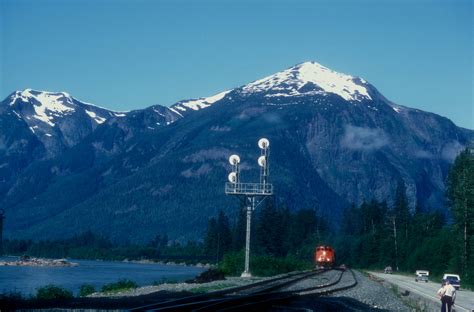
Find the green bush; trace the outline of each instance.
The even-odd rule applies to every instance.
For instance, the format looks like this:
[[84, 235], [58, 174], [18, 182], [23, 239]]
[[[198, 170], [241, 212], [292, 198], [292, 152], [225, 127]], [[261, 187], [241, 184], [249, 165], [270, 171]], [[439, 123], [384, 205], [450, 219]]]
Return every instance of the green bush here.
[[251, 265], [252, 270], [251, 271], [254, 275], [261, 276], [269, 276], [296, 271], [309, 269], [312, 265], [308, 262], [305, 262], [294, 258], [289, 256], [285, 258], [277, 258], [270, 256], [263, 255], [255, 257]]
[[93, 285], [88, 284], [84, 284], [80, 286], [79, 295], [81, 297], [85, 297], [91, 294], [96, 292], [96, 291]]
[[223, 259], [219, 264], [219, 270], [223, 272], [226, 276], [237, 276], [241, 274], [243, 272], [244, 268], [244, 262], [245, 256], [243, 251], [236, 253], [228, 253], [224, 255]]
[[37, 289], [36, 299], [64, 299], [73, 298], [73, 292], [64, 288], [53, 285], [46, 285], [48, 286], [41, 287]]
[[122, 279], [115, 283], [113, 283], [107, 284], [102, 287], [102, 292], [117, 292], [130, 289], [137, 288], [138, 286], [135, 282], [126, 279]]

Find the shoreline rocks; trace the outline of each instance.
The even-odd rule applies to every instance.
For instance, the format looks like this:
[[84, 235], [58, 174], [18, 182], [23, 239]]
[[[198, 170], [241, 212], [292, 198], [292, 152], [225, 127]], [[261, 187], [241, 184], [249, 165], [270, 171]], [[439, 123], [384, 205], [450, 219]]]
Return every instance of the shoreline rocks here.
[[14, 261], [0, 261], [0, 266], [24, 266], [47, 267], [71, 267], [78, 266], [78, 263], [70, 262], [65, 259], [48, 259], [38, 258], [22, 257], [18, 260]]

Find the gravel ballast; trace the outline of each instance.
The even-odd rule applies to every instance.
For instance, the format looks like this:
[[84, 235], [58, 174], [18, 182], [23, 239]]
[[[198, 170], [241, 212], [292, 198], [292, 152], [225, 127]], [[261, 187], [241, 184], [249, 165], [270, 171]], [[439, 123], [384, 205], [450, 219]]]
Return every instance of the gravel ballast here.
[[387, 310], [390, 311], [411, 311], [411, 309], [391, 290], [383, 286], [381, 283], [374, 280], [362, 273], [355, 271], [355, 274], [358, 282], [358, 286], [344, 291], [333, 294], [332, 297], [350, 297], [366, 304], [374, 308]]

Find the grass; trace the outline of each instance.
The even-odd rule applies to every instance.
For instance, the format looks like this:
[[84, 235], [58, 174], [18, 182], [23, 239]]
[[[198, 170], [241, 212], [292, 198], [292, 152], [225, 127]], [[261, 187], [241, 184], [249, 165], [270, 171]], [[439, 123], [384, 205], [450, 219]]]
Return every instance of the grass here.
[[191, 289], [189, 291], [193, 293], [204, 293], [221, 290], [224, 289], [236, 286], [239, 286], [236, 284], [230, 283], [228, 284], [220, 284], [216, 285], [202, 286]]
[[158, 281], [155, 281], [151, 284], [154, 286], [158, 286], [164, 284], [175, 284], [179, 283], [179, 282], [173, 279], [169, 279], [169, 278], [164, 277], [162, 278]]
[[105, 284], [102, 288], [101, 290], [102, 292], [111, 294], [116, 293], [123, 291], [137, 288], [138, 286], [135, 282], [130, 280], [124, 279], [122, 279], [115, 283]]

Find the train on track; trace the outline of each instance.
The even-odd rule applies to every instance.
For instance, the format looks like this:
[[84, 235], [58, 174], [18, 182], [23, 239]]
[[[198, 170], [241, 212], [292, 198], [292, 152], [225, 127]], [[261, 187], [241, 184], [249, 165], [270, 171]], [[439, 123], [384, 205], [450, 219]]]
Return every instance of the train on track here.
[[315, 263], [318, 268], [333, 268], [333, 267], [335, 263], [336, 257], [334, 249], [330, 246], [326, 246], [322, 245], [321, 246], [317, 246], [315, 251], [314, 258]]

